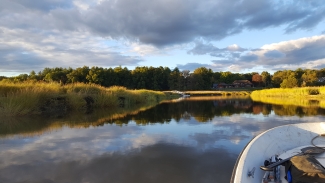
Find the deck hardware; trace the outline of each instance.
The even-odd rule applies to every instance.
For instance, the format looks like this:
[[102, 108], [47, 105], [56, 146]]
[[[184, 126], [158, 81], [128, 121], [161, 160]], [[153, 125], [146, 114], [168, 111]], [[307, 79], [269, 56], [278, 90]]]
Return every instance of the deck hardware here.
[[248, 171], [247, 176], [250, 177], [254, 178], [255, 167], [253, 167], [252, 170]]

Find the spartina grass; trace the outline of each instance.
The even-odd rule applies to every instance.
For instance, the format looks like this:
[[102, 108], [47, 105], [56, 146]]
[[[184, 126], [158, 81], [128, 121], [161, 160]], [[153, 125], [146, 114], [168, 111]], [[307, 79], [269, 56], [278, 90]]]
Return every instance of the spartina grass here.
[[34, 114], [40, 114], [46, 112], [56, 111], [79, 110], [107, 107], [127, 107], [138, 104], [156, 104], [163, 100], [168, 99], [167, 94], [161, 92], [146, 90], [129, 90], [124, 87], [118, 86], [114, 86], [107, 88], [93, 84], [73, 83], [75, 84], [62, 85], [55, 83], [33, 82], [35, 83], [6, 83], [0, 82], [0, 115], [15, 116]]
[[278, 88], [261, 90], [253, 91], [251, 95], [249, 96], [251, 97], [253, 101], [258, 101], [266, 103], [284, 105], [290, 105], [308, 107], [320, 107], [324, 108], [325, 100], [325, 87], [304, 87], [302, 88]]

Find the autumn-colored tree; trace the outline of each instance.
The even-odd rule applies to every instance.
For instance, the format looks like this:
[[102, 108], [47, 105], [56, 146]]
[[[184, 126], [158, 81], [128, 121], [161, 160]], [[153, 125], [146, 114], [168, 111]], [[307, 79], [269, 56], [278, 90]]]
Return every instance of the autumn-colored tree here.
[[252, 82], [255, 86], [259, 86], [263, 83], [262, 76], [259, 74], [257, 73], [253, 75], [252, 78]]

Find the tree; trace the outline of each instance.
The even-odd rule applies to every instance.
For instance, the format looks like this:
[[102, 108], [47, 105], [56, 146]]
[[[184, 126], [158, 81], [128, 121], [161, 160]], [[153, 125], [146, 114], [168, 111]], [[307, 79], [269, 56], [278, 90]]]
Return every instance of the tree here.
[[295, 77], [294, 74], [291, 74], [288, 78], [284, 79], [282, 83], [280, 84], [281, 88], [291, 88], [298, 87], [298, 81]]
[[261, 73], [262, 79], [262, 81], [265, 87], [268, 87], [271, 83], [271, 77], [270, 73], [266, 72], [268, 71], [264, 71]]
[[96, 67], [92, 67], [89, 71], [86, 77], [86, 79], [87, 79], [89, 83], [100, 84], [98, 85], [103, 85], [104, 77], [105, 76], [104, 69], [102, 68]]
[[37, 77], [36, 72], [33, 70], [32, 70], [29, 75], [28, 78], [30, 80], [38, 80]]
[[88, 82], [87, 78], [86, 78], [88, 74], [90, 69], [88, 68], [90, 67], [85, 66], [81, 68], [80, 67], [72, 71], [71, 73], [67, 74], [67, 76], [68, 80], [72, 83], [79, 82], [87, 83]]
[[262, 77], [262, 76], [257, 73], [252, 76], [252, 81], [254, 85], [261, 86], [259, 85], [263, 82]]
[[304, 74], [301, 77], [302, 82], [302, 86], [315, 86], [318, 80], [317, 74], [316, 70], [306, 70]]
[[219, 79], [220, 82], [229, 84], [233, 82], [232, 75], [232, 73], [228, 71], [226, 72], [220, 72], [220, 81]]
[[16, 81], [20, 81], [18, 82], [25, 81], [28, 79], [28, 74], [21, 74], [17, 76], [13, 79]]
[[67, 75], [70, 71], [64, 68], [60, 67], [61, 68], [55, 67], [57, 68], [48, 69], [43, 79], [46, 81], [51, 82], [58, 82], [64, 84], [68, 81]]
[[195, 90], [206, 90], [211, 89], [213, 83], [212, 82], [213, 71], [204, 67], [201, 67], [194, 70], [193, 75], [195, 82], [194, 86]]
[[170, 90], [180, 90], [179, 81], [180, 76], [181, 78], [181, 74], [178, 68], [177, 67], [173, 69], [169, 76], [168, 81]]
[[114, 76], [115, 80], [115, 85], [121, 86], [130, 87], [131, 77], [131, 73], [126, 67], [122, 68], [120, 65], [119, 67], [115, 67], [114, 69], [115, 77]]
[[281, 83], [286, 79], [287, 79], [289, 75], [294, 74], [291, 70], [285, 70], [283, 71], [278, 71], [274, 73], [272, 79], [272, 83], [273, 87], [280, 87]]

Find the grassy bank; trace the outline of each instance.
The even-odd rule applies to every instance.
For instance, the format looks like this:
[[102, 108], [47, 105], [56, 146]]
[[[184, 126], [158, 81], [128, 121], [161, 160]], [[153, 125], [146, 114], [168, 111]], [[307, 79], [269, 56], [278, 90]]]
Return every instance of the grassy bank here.
[[183, 93], [193, 96], [248, 96], [250, 95], [250, 91], [242, 90], [223, 90], [219, 91], [212, 90], [208, 91], [186, 91]]
[[258, 101], [266, 103], [284, 105], [293, 105], [297, 106], [310, 107], [315, 106], [325, 108], [325, 87], [304, 87], [300, 88], [278, 88], [268, 89], [253, 91], [250, 96], [251, 97], [253, 101]]
[[145, 90], [128, 90], [124, 87], [115, 86], [108, 88], [102, 87], [98, 85], [86, 84], [79, 83], [61, 86], [59, 83], [21, 83], [17, 84], [11, 83], [0, 83], [0, 116], [17, 116], [37, 114], [58, 113], [69, 111], [81, 111], [86, 112], [98, 108], [103, 108], [126, 107], [141, 104], [156, 104], [162, 101], [175, 97], [175, 96], [161, 92]]

